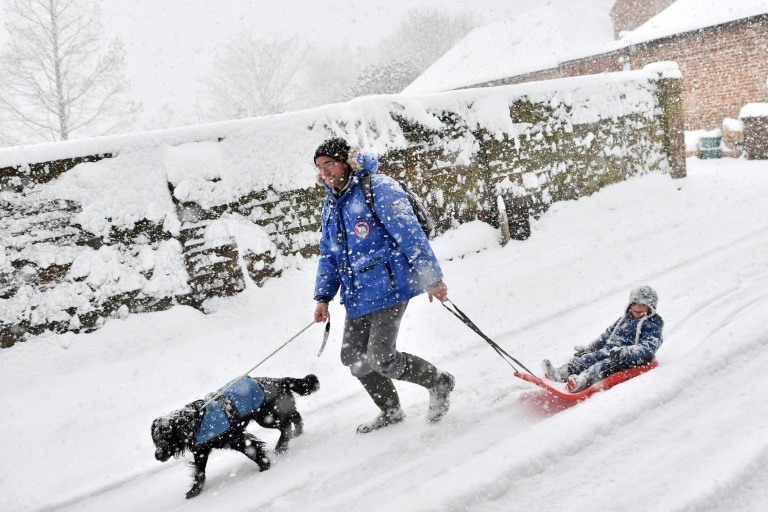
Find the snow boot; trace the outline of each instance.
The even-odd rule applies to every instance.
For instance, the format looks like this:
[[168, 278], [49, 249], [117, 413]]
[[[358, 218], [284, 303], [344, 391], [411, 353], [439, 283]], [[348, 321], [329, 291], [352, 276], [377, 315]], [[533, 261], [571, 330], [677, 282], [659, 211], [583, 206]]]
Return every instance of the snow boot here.
[[562, 368], [555, 368], [549, 360], [547, 359], [542, 361], [542, 370], [545, 377], [550, 380], [557, 382], [566, 382], [568, 377], [568, 373], [564, 372]]
[[370, 396], [381, 412], [371, 421], [360, 424], [357, 428], [357, 432], [361, 434], [371, 432], [395, 423], [401, 422], [405, 417], [405, 412], [401, 409], [398, 394], [392, 380], [374, 371], [367, 375], [359, 379], [362, 384]]
[[401, 422], [405, 417], [405, 412], [399, 407], [395, 408], [390, 408], [381, 412], [372, 420], [368, 422], [362, 423], [357, 427], [357, 434], [364, 434]]
[[437, 379], [437, 383], [430, 390], [430, 396], [428, 418], [430, 422], [437, 422], [448, 412], [450, 405], [449, 396], [455, 385], [455, 378], [449, 373], [445, 372], [441, 372]]
[[569, 376], [567, 382], [566, 386], [568, 390], [572, 393], [576, 393], [582, 391], [588, 387], [589, 383], [586, 375], [583, 372], [582, 374]]
[[433, 365], [427, 361], [411, 354], [405, 353], [406, 361], [406, 365], [403, 373], [398, 379], [419, 385], [426, 388], [429, 392], [430, 396], [428, 417], [429, 421], [434, 422], [439, 421], [447, 412], [450, 406], [449, 395], [453, 389], [455, 384], [455, 378], [449, 373], [440, 371]]

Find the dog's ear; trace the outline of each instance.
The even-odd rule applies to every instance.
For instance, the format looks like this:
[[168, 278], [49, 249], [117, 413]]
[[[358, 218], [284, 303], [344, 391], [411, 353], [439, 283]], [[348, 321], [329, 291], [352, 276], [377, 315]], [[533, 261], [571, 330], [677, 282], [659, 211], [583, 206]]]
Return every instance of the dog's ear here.
[[159, 417], [154, 420], [152, 424], [152, 432], [153, 438], [159, 439], [164, 439], [173, 434], [175, 430], [178, 419], [178, 410], [168, 415]]
[[188, 424], [194, 424], [195, 422], [201, 414], [199, 409], [190, 405], [188, 405], [178, 412], [175, 419], [177, 425]]
[[173, 437], [180, 440], [189, 438], [194, 435], [194, 432], [198, 425], [198, 421], [202, 415], [202, 411], [194, 404], [190, 404], [181, 409], [176, 411], [171, 415], [169, 429], [173, 431]]
[[164, 427], [168, 422], [166, 417], [158, 417], [152, 422], [151, 429], [152, 440], [156, 442], [162, 438], [164, 434]]

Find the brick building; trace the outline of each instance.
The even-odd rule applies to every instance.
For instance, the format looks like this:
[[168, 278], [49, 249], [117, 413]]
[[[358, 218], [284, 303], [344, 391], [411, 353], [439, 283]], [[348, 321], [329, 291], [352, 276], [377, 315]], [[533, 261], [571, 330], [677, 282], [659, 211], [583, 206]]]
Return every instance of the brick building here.
[[761, 14], [709, 27], [697, 29], [631, 45], [601, 54], [563, 62], [558, 67], [563, 77], [619, 70], [629, 68], [635, 69], [656, 61], [674, 61], [678, 63], [684, 80], [683, 102], [686, 130], [719, 128], [725, 118], [737, 118], [740, 110], [746, 103], [766, 101], [768, 96], [768, 14]]
[[631, 31], [637, 28], [661, 12], [672, 4], [676, 0], [617, 0], [610, 11], [614, 32], [614, 38], [618, 38], [622, 32]]
[[[431, 84], [449, 83], [452, 88], [480, 87], [510, 84], [581, 75], [641, 68], [647, 64], [660, 61], [674, 61], [678, 63], [684, 80], [683, 103], [685, 116], [685, 130], [708, 130], [722, 127], [724, 118], [738, 118], [740, 109], [748, 103], [768, 101], [768, 0], [741, 0], [725, 5], [714, 0], [616, 0], [610, 9], [610, 20], [613, 24], [613, 32], [622, 36], [612, 41], [608, 35], [602, 43], [573, 50], [564, 44], [554, 61], [535, 54], [527, 59], [521, 52], [521, 43], [509, 44], [506, 54], [489, 54], [488, 41], [498, 42], [499, 46], [525, 35], [525, 39], [547, 41], [570, 29], [562, 14], [553, 18], [551, 23], [525, 23], [522, 17], [517, 24], [494, 24], [476, 30], [489, 32], [483, 38], [474, 33], [474, 40], [485, 41], [485, 47], [461, 47], [463, 41], [452, 50], [453, 55], [471, 55], [466, 64], [450, 60], [451, 53], [447, 54], [442, 67], [440, 61], [426, 72], [433, 75], [432, 79], [428, 76], [408, 92], [425, 92]], [[472, 66], [478, 70], [483, 69], [483, 58], [506, 60], [505, 68], [499, 65], [493, 79], [486, 73], [474, 73]], [[464, 64], [460, 74], [468, 78], [459, 85], [450, 77], [450, 73], [457, 74], [457, 64]], [[583, 11], [576, 14], [585, 20], [602, 14]], [[587, 33], [580, 17], [579, 23], [568, 22]]]

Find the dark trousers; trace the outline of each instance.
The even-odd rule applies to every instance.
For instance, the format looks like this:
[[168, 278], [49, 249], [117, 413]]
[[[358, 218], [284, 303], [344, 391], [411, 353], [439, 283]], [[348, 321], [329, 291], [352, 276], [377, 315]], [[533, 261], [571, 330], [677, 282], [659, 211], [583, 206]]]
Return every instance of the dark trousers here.
[[373, 371], [392, 379], [397, 379], [403, 374], [406, 364], [406, 356], [395, 348], [402, 318], [408, 305], [408, 300], [393, 306], [379, 310], [357, 318], [346, 318], [340, 356], [342, 364], [349, 367], [352, 375], [358, 378], [364, 377]]

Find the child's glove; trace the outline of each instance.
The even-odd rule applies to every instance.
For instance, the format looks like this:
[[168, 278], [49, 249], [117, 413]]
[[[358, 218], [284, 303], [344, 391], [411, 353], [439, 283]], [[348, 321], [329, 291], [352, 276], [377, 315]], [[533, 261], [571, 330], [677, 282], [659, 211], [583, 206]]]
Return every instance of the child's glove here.
[[591, 351], [589, 347], [590, 346], [577, 345], [573, 347], [575, 352], [574, 351], [575, 356], [581, 356], [586, 354], [590, 352]]
[[627, 351], [622, 347], [613, 347], [610, 351], [609, 356], [612, 361], [617, 363], [626, 361], [627, 355]]

